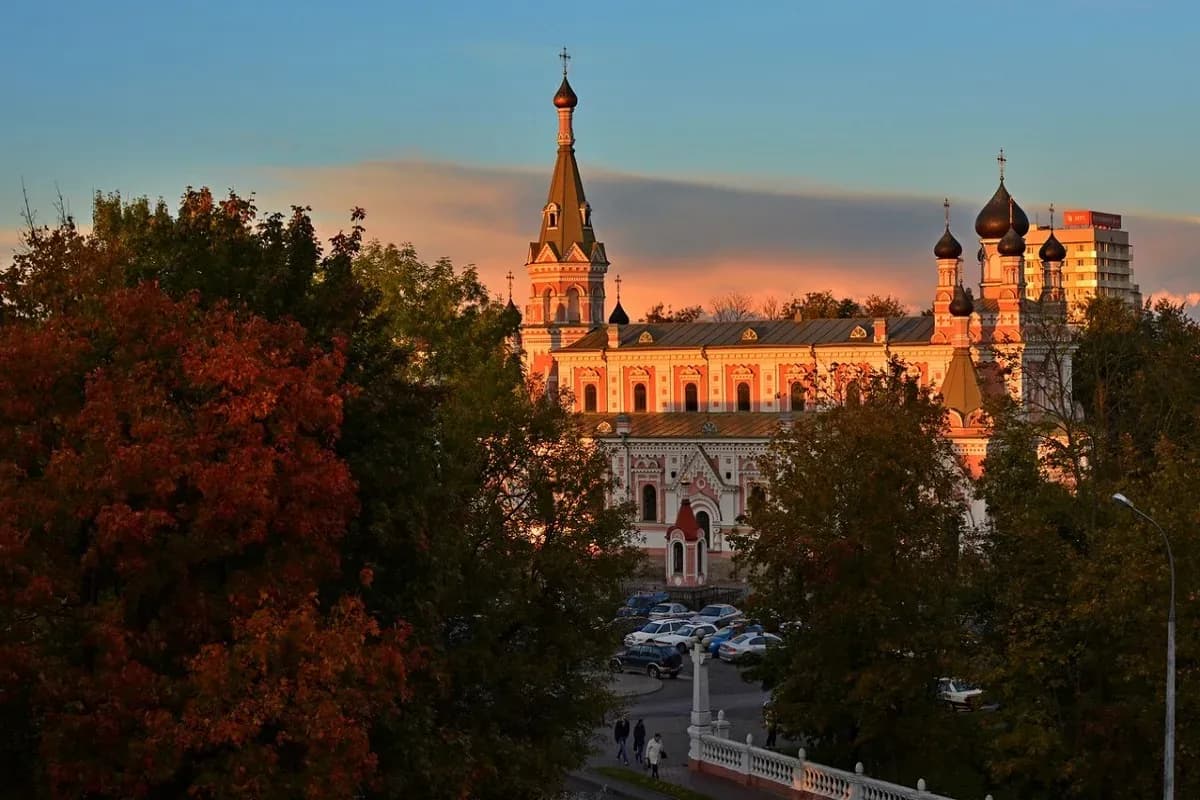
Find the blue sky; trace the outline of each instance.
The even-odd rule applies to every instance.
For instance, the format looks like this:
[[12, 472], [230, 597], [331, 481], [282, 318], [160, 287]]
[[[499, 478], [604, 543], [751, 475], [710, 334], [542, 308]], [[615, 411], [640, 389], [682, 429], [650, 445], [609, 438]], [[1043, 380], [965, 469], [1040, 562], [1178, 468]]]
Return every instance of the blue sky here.
[[[322, 204], [321, 196], [291, 197], [278, 175], [373, 162], [410, 161], [547, 171], [553, 156], [554, 121], [548, 101], [557, 85], [557, 50], [564, 44], [573, 52], [572, 81], [581, 98], [576, 127], [584, 170], [676, 179], [760, 190], [963, 198], [969, 207], [957, 211], [965, 239], [970, 219], [995, 188], [997, 148], [1007, 149], [1010, 187], [1033, 218], [1043, 202], [1159, 217], [1200, 219], [1200, 94], [1193, 83], [1200, 72], [1200, 4], [1147, 1], [964, 3], [960, 2], [722, 3], [669, 2], [447, 3], [151, 2], [112, 1], [102, 4], [16, 4], [6, 9], [0, 60], [0, 230], [18, 228], [22, 181], [45, 218], [57, 190], [83, 218], [94, 189], [176, 198], [187, 183], [257, 192], [270, 201]], [[419, 241], [419, 230], [398, 234]]]

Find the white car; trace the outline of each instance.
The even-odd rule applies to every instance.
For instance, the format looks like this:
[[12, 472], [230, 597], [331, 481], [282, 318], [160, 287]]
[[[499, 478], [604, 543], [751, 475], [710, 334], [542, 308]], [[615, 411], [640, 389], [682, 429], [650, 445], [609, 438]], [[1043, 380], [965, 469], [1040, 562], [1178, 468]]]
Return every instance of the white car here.
[[982, 699], [983, 690], [978, 686], [957, 678], [949, 678], [943, 677], [938, 680], [938, 698], [957, 711], [970, 711], [979, 707]]
[[665, 619], [687, 619], [693, 616], [693, 612], [685, 605], [678, 603], [668, 603], [659, 603], [652, 607], [648, 614], [648, 618], [652, 620]]
[[782, 644], [782, 639], [774, 634], [764, 633], [744, 633], [720, 645], [718, 652], [718, 656], [721, 660], [732, 663], [743, 659], [749, 656], [762, 656], [768, 648], [772, 648]]
[[624, 643], [627, 648], [639, 644], [646, 643], [659, 636], [673, 633], [688, 623], [683, 620], [673, 619], [667, 619], [649, 622], [644, 627], [625, 636]]
[[708, 623], [689, 623], [670, 634], [655, 636], [655, 642], [674, 647], [682, 654], [686, 654], [692, 647], [693, 643], [702, 641], [704, 637], [716, 632], [716, 627]]
[[741, 612], [734, 606], [725, 604], [713, 604], [706, 606], [692, 617], [692, 621], [712, 624], [719, 628], [742, 616]]

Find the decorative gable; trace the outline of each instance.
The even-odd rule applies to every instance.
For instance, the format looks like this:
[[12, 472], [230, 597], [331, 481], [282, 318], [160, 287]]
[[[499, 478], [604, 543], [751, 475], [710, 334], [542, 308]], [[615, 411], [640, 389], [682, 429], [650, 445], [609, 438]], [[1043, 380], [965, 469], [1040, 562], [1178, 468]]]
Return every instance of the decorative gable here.
[[654, 342], [653, 335], [648, 331], [643, 331], [640, 335], [638, 339], [638, 344], [649, 344]]
[[850, 339], [864, 339], [867, 337], [868, 333], [864, 327], [859, 325], [854, 328], [850, 334]]
[[548, 242], [542, 246], [534, 260], [534, 263], [558, 263], [560, 259], [552, 243]]
[[755, 329], [747, 327], [741, 334], [741, 341], [746, 342], [750, 342], [759, 340]]

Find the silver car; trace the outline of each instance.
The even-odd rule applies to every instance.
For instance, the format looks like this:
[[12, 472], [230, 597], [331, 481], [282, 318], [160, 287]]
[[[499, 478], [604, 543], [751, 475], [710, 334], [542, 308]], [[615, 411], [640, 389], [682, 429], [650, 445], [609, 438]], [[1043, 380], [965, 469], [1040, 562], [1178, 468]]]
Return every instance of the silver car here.
[[708, 623], [720, 628], [743, 615], [735, 606], [724, 604], [712, 604], [704, 607], [692, 617], [692, 622], [699, 622]]
[[652, 607], [648, 614], [649, 619], [653, 620], [662, 619], [687, 619], [693, 616], [693, 612], [686, 606], [679, 603], [668, 602], [658, 604]]
[[684, 620], [671, 619], [650, 621], [640, 630], [632, 632], [624, 637], [624, 643], [626, 647], [631, 647], [637, 644], [647, 643], [658, 636], [674, 632], [686, 624]]

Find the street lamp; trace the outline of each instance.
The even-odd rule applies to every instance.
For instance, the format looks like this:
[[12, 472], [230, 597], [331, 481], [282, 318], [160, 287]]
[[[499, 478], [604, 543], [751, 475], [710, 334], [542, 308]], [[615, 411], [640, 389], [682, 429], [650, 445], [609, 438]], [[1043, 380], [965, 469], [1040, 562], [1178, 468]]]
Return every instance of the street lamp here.
[[1114, 501], [1124, 506], [1154, 526], [1162, 536], [1166, 548], [1170, 570], [1170, 602], [1168, 620], [1165, 733], [1163, 773], [1164, 777], [1163, 800], [1173, 800], [1175, 704], [1175, 567], [1169, 539], [1163, 529], [1149, 516], [1136, 507], [1127, 497], [1120, 493], [1111, 496]]

